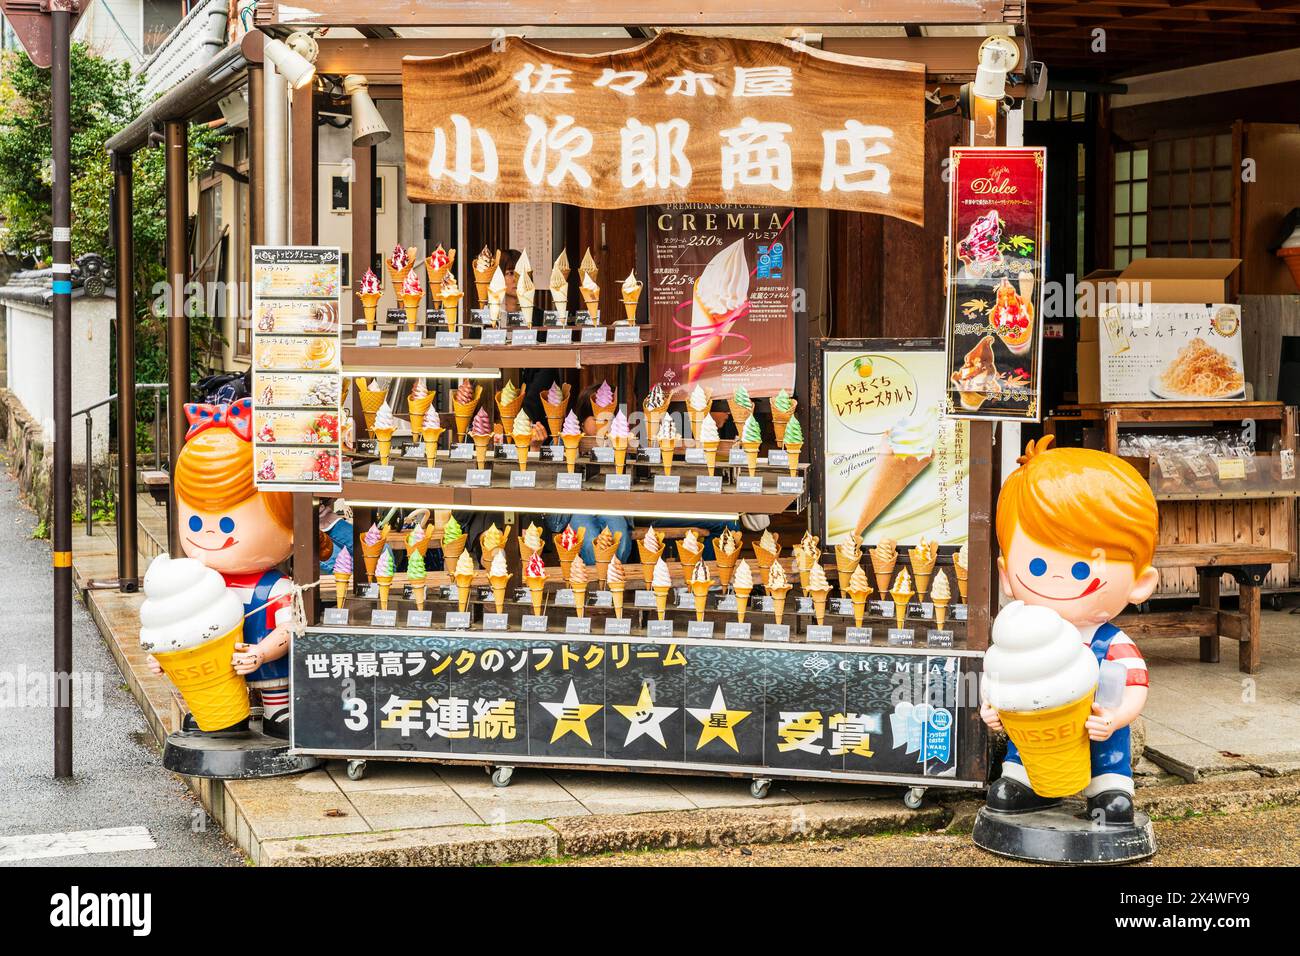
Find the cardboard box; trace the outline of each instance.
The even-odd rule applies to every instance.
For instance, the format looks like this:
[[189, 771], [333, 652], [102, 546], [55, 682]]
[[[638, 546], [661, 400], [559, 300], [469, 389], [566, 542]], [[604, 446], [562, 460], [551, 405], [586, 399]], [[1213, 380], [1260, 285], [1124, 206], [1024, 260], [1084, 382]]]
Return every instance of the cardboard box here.
[[1094, 404], [1100, 402], [1100, 348], [1098, 340], [1081, 341], [1076, 345], [1078, 389], [1078, 402], [1082, 404]]

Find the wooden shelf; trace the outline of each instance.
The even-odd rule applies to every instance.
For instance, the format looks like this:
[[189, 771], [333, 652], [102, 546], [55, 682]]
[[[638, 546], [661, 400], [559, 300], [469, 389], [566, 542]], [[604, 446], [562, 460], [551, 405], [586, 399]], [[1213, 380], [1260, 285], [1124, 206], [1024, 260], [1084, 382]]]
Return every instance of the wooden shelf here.
[[1049, 420], [1068, 421], [1100, 421], [1111, 418], [1123, 424], [1150, 423], [1190, 424], [1198, 422], [1240, 421], [1245, 419], [1262, 420], [1282, 420], [1286, 406], [1279, 402], [1251, 401], [1191, 402], [1171, 402], [1150, 403], [1114, 403], [1072, 404], [1059, 406]]
[[457, 348], [438, 348], [431, 345], [415, 348], [403, 348], [395, 346], [367, 347], [344, 345], [342, 349], [343, 374], [353, 374], [358, 371], [399, 375], [403, 373], [422, 374], [438, 370], [458, 370], [481, 371], [514, 368], [578, 369], [583, 367], [640, 364], [645, 361], [645, 352], [654, 342], [643, 335], [639, 343], [574, 344], [570, 345], [486, 346], [469, 340]]

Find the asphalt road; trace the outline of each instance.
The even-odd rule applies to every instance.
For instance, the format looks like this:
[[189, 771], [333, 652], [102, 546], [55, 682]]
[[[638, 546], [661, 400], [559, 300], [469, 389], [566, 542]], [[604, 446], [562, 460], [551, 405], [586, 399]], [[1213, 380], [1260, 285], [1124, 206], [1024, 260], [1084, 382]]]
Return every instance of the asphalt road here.
[[[0, 865], [142, 866], [147, 865], [240, 865], [244, 859], [204, 812], [178, 777], [163, 769], [144, 719], [86, 610], [76, 602], [73, 611], [73, 669], [82, 675], [82, 705], [74, 711], [74, 778], [61, 781], [53, 778], [53, 712], [48, 702], [52, 654], [52, 579], [49, 541], [31, 540], [36, 516], [18, 501], [18, 487], [6, 470], [0, 473], [0, 729]], [[4, 858], [34, 853], [30, 841], [14, 841], [15, 837], [120, 828], [145, 827], [156, 848], [17, 860]]]

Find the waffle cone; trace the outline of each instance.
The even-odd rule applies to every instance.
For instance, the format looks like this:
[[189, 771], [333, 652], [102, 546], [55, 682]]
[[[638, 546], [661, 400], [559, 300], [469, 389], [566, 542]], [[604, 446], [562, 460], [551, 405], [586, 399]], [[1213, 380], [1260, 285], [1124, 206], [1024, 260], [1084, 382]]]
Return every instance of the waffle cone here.
[[816, 621], [818, 625], [823, 625], [824, 621], [828, 598], [830, 590], [817, 590], [810, 593], [814, 603], [814, 613]]
[[734, 400], [729, 398], [727, 400], [732, 419], [735, 424], [739, 434], [743, 433], [744, 425], [754, 410], [750, 407], [737, 404]]
[[670, 588], [665, 586], [655, 586], [653, 589], [655, 593], [657, 614], [659, 620], [664, 620], [666, 616], [667, 599]]
[[776, 623], [779, 625], [783, 622], [783, 618], [786, 600], [790, 587], [786, 587], [768, 591], [773, 600], [773, 611]]
[[499, 393], [495, 399], [505, 434], [509, 435], [513, 434], [513, 426], [523, 403], [526, 389], [526, 385], [519, 392], [514, 401], [507, 403], [501, 403]]
[[758, 542], [754, 542], [753, 547], [756, 562], [761, 571], [765, 574], [771, 566], [776, 560], [779, 552], [773, 552], [761, 546]]
[[637, 316], [638, 300], [637, 298], [628, 299], [626, 296], [621, 300], [625, 310], [626, 323], [630, 325], [635, 325]]
[[857, 523], [858, 533], [870, 526], [932, 460], [932, 456], [920, 457], [894, 455], [886, 445], [868, 472], [859, 496], [863, 503]]
[[423, 560], [429, 546], [432, 530], [431, 528], [426, 527], [425, 537], [414, 545], [407, 543], [408, 559], [410, 555], [419, 554]]
[[724, 590], [729, 587], [734, 569], [741, 553], [740, 548], [729, 554], [725, 553], [715, 537], [715, 567], [721, 584]]
[[412, 597], [416, 605], [416, 610], [423, 611], [425, 606], [427, 594], [427, 584], [423, 582], [411, 585], [412, 593]]
[[463, 403], [453, 397], [452, 401], [458, 441], [463, 441], [468, 430], [469, 424], [477, 409], [481, 395], [482, 386], [476, 384], [474, 398], [470, 403]]
[[876, 581], [876, 590], [882, 595], [889, 592], [897, 560], [896, 555], [893, 560], [886, 561], [879, 558], [873, 549], [870, 556]]
[[473, 435], [471, 436], [475, 446], [475, 457], [477, 465], [480, 470], [485, 468], [486, 462], [486, 455], [492, 435]]
[[575, 615], [580, 618], [585, 617], [586, 593], [589, 585], [585, 583], [580, 585], [571, 585], [574, 595], [574, 601]]
[[527, 467], [529, 451], [529, 443], [515, 444], [518, 465], [520, 471], [526, 471]]
[[1061, 797], [1073, 795], [1086, 787], [1091, 779], [1089, 738], [1084, 724], [1090, 714], [1094, 694], [1090, 691], [1087, 695], [1061, 706], [1033, 712], [1000, 711], [999, 716], [1010, 740], [1015, 743], [1034, 792], [1043, 797]]
[[901, 629], [904, 625], [908, 604], [915, 595], [915, 591], [896, 589], [889, 592], [894, 603], [896, 626]]
[[541, 546], [535, 548], [531, 547], [526, 543], [525, 536], [521, 534], [516, 538], [521, 559], [521, 565], [525, 567], [532, 556], [541, 550]]
[[703, 442], [704, 455], [707, 471], [709, 476], [713, 476], [715, 472], [718, 449], [720, 442], [717, 441]]
[[856, 560], [846, 558], [837, 547], [835, 551], [839, 585], [841, 591], [847, 594], [850, 580], [855, 570], [859, 567], [860, 557]]
[[431, 468], [435, 466], [436, 462], [438, 442], [443, 429], [440, 428], [436, 429], [425, 429], [421, 430], [421, 434], [424, 445], [427, 466]]
[[697, 621], [703, 621], [710, 586], [710, 582], [692, 581], [691, 586], [693, 597], [695, 614]]
[[561, 435], [563, 422], [567, 410], [571, 387], [568, 383], [563, 383], [562, 388], [563, 400], [559, 403], [552, 403], [546, 399], [546, 390], [543, 390], [541, 400], [548, 423], [549, 428], [552, 438], [557, 438]]
[[742, 442], [742, 445], [745, 450], [749, 476], [753, 478], [756, 474], [758, 455], [762, 444], [758, 442]]
[[798, 477], [799, 467], [799, 455], [804, 443], [787, 443], [785, 448], [789, 457], [788, 469], [790, 477]]
[[545, 578], [538, 576], [530, 576], [526, 578], [526, 582], [529, 589], [533, 610], [535, 615], [541, 615], [544, 596]]
[[599, 307], [600, 297], [599, 291], [591, 292], [590, 290], [582, 289], [582, 296], [588, 312], [591, 316], [594, 323], [599, 324], [600, 318], [600, 311]]
[[744, 623], [752, 588], [737, 588], [735, 591], [737, 601], [736, 606], [737, 619], [739, 623]]
[[392, 578], [391, 576], [382, 576], [377, 579], [378, 585], [378, 601], [380, 610], [388, 610], [388, 604]]
[[336, 573], [334, 575], [334, 581], [336, 604], [336, 608], [343, 608], [347, 597], [351, 575], [347, 573]]
[[243, 620], [225, 634], [188, 649], [155, 653], [155, 657], [165, 673], [181, 694], [200, 729], [204, 731], [222, 730], [248, 717], [250, 711], [246, 679], [235, 672], [232, 662], [235, 644], [243, 640]]
[[445, 318], [449, 331], [455, 332], [458, 321], [458, 312], [459, 302], [463, 297], [463, 293], [459, 293], [449, 296], [443, 296], [441, 300]]
[[943, 629], [945, 623], [947, 618], [947, 609], [951, 599], [932, 599], [935, 613], [936, 625], [937, 629]]
[[481, 307], [487, 306], [488, 301], [490, 280], [491, 276], [489, 273], [486, 279], [479, 280], [479, 273], [475, 270], [475, 284], [477, 301]]
[[683, 546], [684, 539], [679, 539], [677, 543], [678, 558], [682, 568], [683, 574], [688, 574], [702, 559], [703, 549], [695, 550], [691, 550]]
[[622, 539], [622, 531], [613, 533], [613, 543], [607, 546], [600, 543], [599, 536], [593, 543], [593, 549], [598, 569], [602, 569], [597, 579], [601, 581], [605, 580], [605, 572], [611, 560], [617, 552]]
[[379, 541], [373, 545], [368, 545], [362, 540], [361, 547], [368, 577], [374, 577], [378, 558], [382, 552], [387, 538], [387, 530], [385, 526]]
[[364, 322], [366, 326], [367, 330], [374, 331], [376, 324], [377, 307], [383, 293], [357, 293], [362, 303]]
[[661, 466], [665, 475], [671, 475], [675, 449], [675, 439], [666, 439], [659, 442], [661, 454]]
[[424, 298], [424, 294], [404, 293], [398, 297], [405, 312], [407, 331], [417, 331], [419, 324], [419, 308]]
[[628, 443], [627, 436], [616, 436], [611, 438], [611, 443], [614, 449], [615, 463], [615, 474], [620, 475], [624, 473]]
[[668, 401], [665, 404], [657, 408], [643, 407], [644, 412], [647, 424], [647, 436], [653, 436], [657, 435], [662, 418], [668, 406]]
[[562, 435], [562, 440], [564, 445], [566, 466], [567, 472], [571, 473], [575, 472], [578, 453], [579, 453], [582, 435]]
[[967, 599], [967, 581], [968, 569], [965, 567], [960, 567], [954, 564], [954, 571], [958, 586], [959, 593], [962, 603], [966, 603]]
[[408, 395], [408, 415], [412, 428], [412, 435], [421, 432], [423, 418], [436, 396], [436, 392], [430, 390], [423, 398], [413, 398]]
[[393, 290], [399, 294], [407, 276], [411, 271], [414, 266], [414, 261], [402, 269], [396, 270], [385, 260], [385, 268], [390, 280], [390, 284]]
[[615, 617], [619, 619], [623, 618], [624, 596], [624, 586], [620, 584], [616, 586], [612, 584], [609, 586]]
[[567, 581], [574, 557], [578, 554], [584, 542], [586, 527], [577, 529], [576, 536], [576, 542], [571, 548], [565, 548], [560, 545], [560, 537], [557, 533], [553, 538], [560, 563], [563, 579]]
[[641, 538], [635, 538], [641, 562], [644, 581], [647, 587], [651, 586], [652, 582], [653, 568], [663, 552], [663, 546], [657, 551], [647, 550]]
[[771, 410], [775, 440], [779, 446], [783, 446], [786, 426], [796, 410], [798, 405], [797, 400], [791, 399], [791, 408], [787, 411], [783, 412], [773, 406]]
[[457, 589], [458, 608], [461, 613], [467, 610], [470, 593], [470, 587], [473, 581], [474, 574], [456, 574], [454, 577]]
[[364, 420], [368, 431], [373, 431], [376, 413], [386, 398], [386, 391], [371, 391], [363, 380], [358, 382], [358, 394], [362, 407]]
[[856, 590], [849, 593], [852, 602], [855, 627], [861, 627], [864, 618], [867, 600], [871, 592], [869, 591]]
[[466, 543], [466, 536], [463, 534], [451, 542], [444, 541], [442, 545], [444, 564], [455, 561], [464, 550]]

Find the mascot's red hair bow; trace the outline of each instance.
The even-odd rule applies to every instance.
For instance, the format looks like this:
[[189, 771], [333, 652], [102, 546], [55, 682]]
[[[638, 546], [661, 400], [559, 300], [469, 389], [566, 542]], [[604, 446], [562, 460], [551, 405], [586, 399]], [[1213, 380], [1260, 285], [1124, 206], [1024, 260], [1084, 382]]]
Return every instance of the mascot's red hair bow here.
[[186, 441], [210, 427], [223, 427], [228, 428], [245, 441], [252, 441], [253, 402], [251, 398], [244, 398], [232, 404], [215, 405], [200, 403], [188, 403], [183, 407], [189, 426], [185, 437]]

